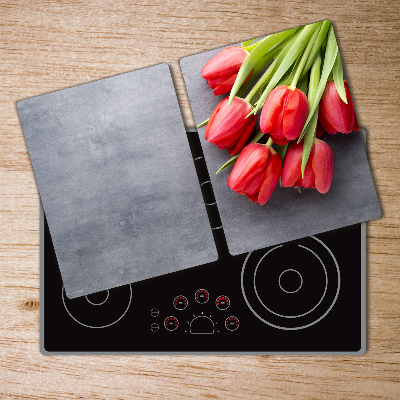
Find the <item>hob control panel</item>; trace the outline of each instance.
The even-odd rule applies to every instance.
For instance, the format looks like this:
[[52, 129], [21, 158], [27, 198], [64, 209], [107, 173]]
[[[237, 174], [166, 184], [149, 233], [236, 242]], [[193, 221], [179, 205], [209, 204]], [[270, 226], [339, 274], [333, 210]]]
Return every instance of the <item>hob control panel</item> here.
[[150, 331], [154, 333], [166, 333], [171, 332], [195, 335], [207, 335], [233, 332], [239, 329], [240, 323], [238, 316], [232, 314], [231, 301], [227, 295], [223, 294], [212, 296], [207, 289], [199, 288], [194, 293], [180, 294], [170, 299], [167, 299], [164, 305], [157, 305], [149, 310], [150, 320]]

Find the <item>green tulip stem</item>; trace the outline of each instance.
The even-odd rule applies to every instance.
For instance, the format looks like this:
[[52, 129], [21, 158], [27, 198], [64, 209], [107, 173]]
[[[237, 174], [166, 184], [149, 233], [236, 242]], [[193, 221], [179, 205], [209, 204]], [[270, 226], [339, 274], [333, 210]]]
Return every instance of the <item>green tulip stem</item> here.
[[307, 45], [310, 39], [321, 23], [316, 23], [314, 24], [308, 25], [300, 29], [298, 35], [296, 34], [293, 41], [288, 48], [285, 47], [282, 51], [284, 55], [279, 66], [276, 70], [273, 76], [264, 90], [256, 106], [252, 112], [252, 114], [256, 114], [260, 108], [264, 105], [264, 103], [269, 94], [297, 59], [303, 52]]
[[199, 128], [205, 125], [209, 122], [210, 118], [208, 118], [208, 119], [204, 121], [198, 125], [197, 124], [197, 128]]
[[254, 86], [247, 96], [246, 95], [245, 101], [250, 102], [250, 101], [255, 95], [261, 87], [265, 81], [269, 80], [271, 77], [274, 70], [274, 68], [276, 64], [277, 58], [274, 59], [274, 60], [258, 81]]
[[298, 28], [295, 28], [290, 30], [273, 34], [268, 36], [260, 41], [258, 45], [254, 48], [244, 61], [240, 68], [234, 84], [229, 97], [228, 106], [230, 105], [243, 83], [246, 79], [249, 74], [260, 60], [265, 54], [269, 50], [275, 45], [280, 42], [287, 37], [292, 35], [296, 32]]
[[299, 63], [295, 74], [290, 87], [293, 91], [296, 87], [298, 81], [305, 65], [312, 48], [317, 37], [322, 26], [322, 23], [321, 23], [314, 32], [304, 51]]
[[316, 57], [312, 67], [310, 75], [309, 86], [308, 99], [310, 107], [313, 104], [317, 91], [321, 75], [321, 62], [322, 64], [321, 52], [319, 52]]
[[267, 140], [266, 146], [270, 148], [274, 142], [273, 141], [271, 137], [269, 137], [268, 142]]
[[[310, 122], [303, 138], [303, 144], [302, 161], [301, 168], [302, 178], [304, 178], [305, 170], [311, 151], [316, 136], [316, 132], [318, 120], [318, 107]], [[321, 74], [321, 52], [318, 52], [311, 69], [309, 85], [308, 100], [310, 107], [313, 105], [318, 88], [319, 83]], [[300, 141], [298, 139], [298, 144]]]

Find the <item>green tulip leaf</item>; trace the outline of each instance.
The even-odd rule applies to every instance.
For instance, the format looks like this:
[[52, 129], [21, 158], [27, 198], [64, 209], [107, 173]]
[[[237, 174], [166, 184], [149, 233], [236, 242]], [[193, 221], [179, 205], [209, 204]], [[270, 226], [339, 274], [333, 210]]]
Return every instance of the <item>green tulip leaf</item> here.
[[241, 86], [237, 94], [238, 97], [243, 97], [246, 92], [263, 69], [272, 61], [276, 54], [272, 52], [271, 53], [266, 55], [266, 56], [261, 58], [254, 68], [253, 73], [247, 82]]
[[322, 26], [314, 43], [310, 53], [307, 59], [306, 63], [300, 76], [300, 80], [305, 77], [308, 72], [312, 66], [316, 57], [320, 50], [328, 33], [331, 24], [329, 20], [325, 20], [322, 24]]
[[341, 99], [347, 104], [347, 98], [344, 84], [343, 75], [343, 70], [342, 63], [339, 51], [338, 50], [335, 62], [332, 70], [333, 78], [335, 85], [337, 91]]
[[232, 157], [224, 164], [219, 169], [216, 173], [217, 174], [223, 170], [234, 164], [239, 156], [239, 154], [236, 155]]
[[253, 111], [252, 110], [252, 114], [256, 114], [258, 110], [262, 107], [268, 95], [288, 70], [303, 51], [307, 45], [315, 30], [319, 25], [321, 23], [315, 23], [304, 27], [294, 41], [288, 50], [285, 56], [272, 78], [269, 82]]
[[290, 70], [287, 71], [281, 80], [277, 85], [277, 86], [284, 85], [289, 86], [292, 82], [298, 67], [301, 57], [301, 55], [300, 54], [294, 63], [290, 72], [288, 71]]
[[299, 141], [303, 138], [305, 133], [307, 130], [311, 120], [318, 107], [319, 102], [325, 89], [326, 84], [336, 59], [338, 48], [332, 25], [330, 28], [328, 35], [325, 54], [323, 67], [321, 77], [319, 81], [318, 87], [309, 111], [308, 116], [298, 140]]
[[267, 70], [264, 74], [260, 80], [262, 84], [259, 90], [260, 96], [262, 95], [265, 89], [278, 68], [282, 62], [285, 58], [289, 50], [301, 31], [301, 27], [299, 30], [288, 39], [286, 44], [284, 48], [280, 51], [279, 55], [275, 58], [273, 65], [271, 63], [270, 69]]
[[307, 91], [309, 86], [309, 79], [307, 74], [305, 77], [298, 81], [297, 88], [302, 91], [307, 95]]
[[205, 125], [209, 122], [210, 118], [208, 118], [208, 119], [204, 121], [195, 127], [198, 128], [199, 128]]
[[243, 83], [249, 74], [253, 69], [257, 63], [271, 47], [275, 45], [287, 37], [293, 34], [298, 28], [295, 28], [290, 30], [273, 34], [268, 36], [259, 42], [258, 43], [257, 47], [255, 47], [247, 57], [240, 68], [231, 92], [229, 98], [228, 106], [230, 104], [240, 88]]
[[250, 39], [252, 40], [248, 40], [241, 43], [241, 47], [243, 48], [247, 47], [253, 42], [258, 39]]
[[302, 159], [301, 169], [302, 177], [303, 179], [304, 177], [304, 173], [309, 157], [313, 143], [315, 135], [317, 125], [318, 117], [318, 112], [314, 113], [313, 117], [304, 136]]
[[312, 105], [315, 97], [317, 93], [318, 87], [320, 81], [321, 75], [321, 54], [319, 53], [318, 52], [317, 56], [314, 61], [310, 74], [309, 86], [309, 90], [308, 97], [309, 105]]
[[[282, 50], [289, 42], [293, 35], [291, 35], [282, 40], [278, 43], [270, 48], [260, 59], [257, 63], [254, 68], [253, 73], [247, 82], [242, 85], [236, 95], [239, 97], [243, 97], [244, 95], [257, 77], [267, 66]], [[266, 78], [265, 72], [253, 88], [249, 94], [248, 102], [254, 97], [256, 92], [259, 90], [259, 86], [263, 83]], [[270, 65], [275, 65], [275, 59], [274, 62]]]
[[250, 53], [254, 48], [258, 46], [261, 42], [258, 37], [255, 39], [249, 40], [241, 43], [241, 47], [243, 48]]

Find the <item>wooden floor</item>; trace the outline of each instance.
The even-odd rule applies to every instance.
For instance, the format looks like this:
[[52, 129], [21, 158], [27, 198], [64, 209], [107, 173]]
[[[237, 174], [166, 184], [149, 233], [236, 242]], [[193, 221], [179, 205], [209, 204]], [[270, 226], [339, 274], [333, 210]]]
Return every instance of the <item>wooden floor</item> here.
[[[399, 72], [400, 68], [400, 2], [395, 0], [379, 1], [299, 1], [225, 0], [201, 1], [41, 0], [0, 0], [0, 363], [0, 399], [7, 399], [253, 399], [400, 399], [400, 220], [399, 216], [400, 144], [399, 110], [400, 98]], [[187, 128], [194, 125], [178, 64], [179, 57], [312, 22], [330, 18], [334, 24], [360, 124], [367, 129], [369, 158], [384, 217], [368, 223], [368, 350], [366, 355], [349, 357], [205, 356], [44, 356], [39, 353], [39, 196], [16, 110], [16, 102], [21, 99], [162, 62], [168, 62], [172, 68]]]

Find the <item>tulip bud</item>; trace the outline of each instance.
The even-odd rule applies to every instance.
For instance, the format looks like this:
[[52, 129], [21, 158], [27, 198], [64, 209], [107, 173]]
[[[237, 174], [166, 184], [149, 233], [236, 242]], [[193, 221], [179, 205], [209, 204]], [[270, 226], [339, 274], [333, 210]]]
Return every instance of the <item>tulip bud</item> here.
[[237, 193], [246, 195], [252, 201], [264, 205], [269, 199], [279, 180], [282, 169], [282, 162], [280, 156], [271, 148], [265, 145], [256, 143], [251, 143], [244, 148], [241, 152], [230, 175], [228, 182], [228, 186]]
[[359, 128], [347, 82], [348, 81], [344, 81], [344, 85], [346, 93], [347, 104], [340, 98], [333, 80], [329, 80], [326, 85], [325, 89], [319, 104], [319, 112], [318, 117], [325, 131], [329, 134], [334, 134], [338, 132], [349, 134], [354, 131], [359, 131]]
[[[239, 69], [249, 54], [249, 52], [242, 47], [234, 46], [225, 49], [212, 58], [203, 68], [201, 72], [202, 77], [207, 80], [207, 84], [213, 89], [213, 95], [221, 95], [229, 92], [232, 88], [236, 79]], [[252, 70], [244, 82], [248, 80], [252, 74]]]
[[223, 149], [228, 148], [231, 155], [237, 154], [244, 146], [251, 134], [256, 123], [256, 116], [252, 114], [246, 120], [246, 117], [253, 108], [248, 102], [241, 98], [235, 97], [228, 108], [228, 97], [220, 102], [213, 112], [207, 125], [205, 132], [205, 139], [209, 142], [216, 144], [219, 148]]
[[296, 139], [300, 134], [308, 115], [309, 106], [306, 95], [300, 90], [296, 88], [293, 89], [285, 85], [281, 85], [272, 90], [268, 96], [263, 107], [260, 118], [260, 128], [263, 133], [269, 133], [274, 142], [280, 145], [285, 145], [290, 141]]
[[284, 187], [292, 187], [316, 188], [319, 192], [324, 194], [328, 192], [332, 183], [334, 159], [333, 153], [329, 145], [320, 139], [314, 139], [314, 140], [304, 173], [304, 178], [301, 173], [301, 167], [303, 148], [303, 140], [298, 144], [293, 141], [288, 150], [283, 165], [281, 181]]

